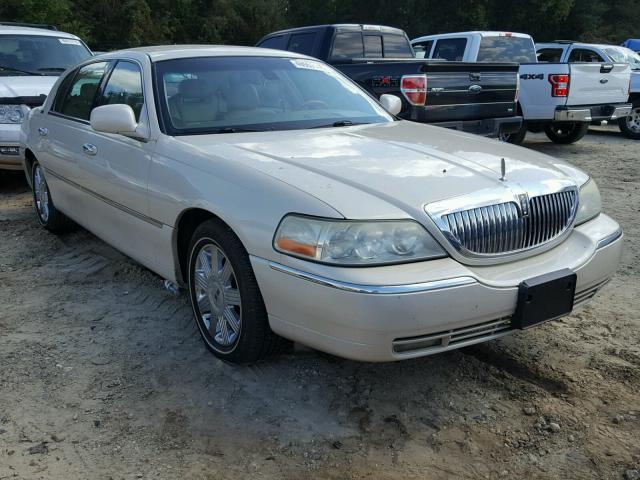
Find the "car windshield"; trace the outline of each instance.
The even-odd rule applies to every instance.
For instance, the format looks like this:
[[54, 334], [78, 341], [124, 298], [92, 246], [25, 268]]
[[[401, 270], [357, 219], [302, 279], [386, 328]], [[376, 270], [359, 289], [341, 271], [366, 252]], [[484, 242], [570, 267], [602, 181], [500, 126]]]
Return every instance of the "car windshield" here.
[[76, 39], [41, 35], [0, 35], [0, 75], [16, 74], [23, 75], [45, 75], [58, 76], [68, 68], [90, 57], [91, 53], [83, 43]]
[[354, 124], [390, 122], [394, 119], [378, 103], [355, 84], [331, 67], [319, 61], [308, 59], [273, 57], [201, 57], [161, 61], [156, 64], [156, 86], [159, 90], [160, 108], [167, 133], [176, 135], [276, 130], [285, 130], [342, 126]]
[[604, 49], [614, 62], [625, 63], [629, 63], [632, 69], [636, 70], [640, 70], [640, 55], [637, 53], [627, 48], [621, 47], [612, 47]]

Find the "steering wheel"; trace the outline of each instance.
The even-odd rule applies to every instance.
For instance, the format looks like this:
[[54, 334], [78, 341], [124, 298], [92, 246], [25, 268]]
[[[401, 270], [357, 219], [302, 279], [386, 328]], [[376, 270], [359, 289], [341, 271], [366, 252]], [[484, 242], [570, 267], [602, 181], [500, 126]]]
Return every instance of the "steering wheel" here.
[[328, 104], [323, 101], [317, 100], [309, 100], [305, 102], [304, 101], [303, 107], [306, 109], [312, 110], [327, 109], [329, 108]]

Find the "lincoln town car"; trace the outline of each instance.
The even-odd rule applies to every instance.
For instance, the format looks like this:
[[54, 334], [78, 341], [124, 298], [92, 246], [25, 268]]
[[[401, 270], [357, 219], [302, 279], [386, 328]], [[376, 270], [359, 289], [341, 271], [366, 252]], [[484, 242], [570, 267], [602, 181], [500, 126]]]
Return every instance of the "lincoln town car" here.
[[203, 342], [215, 355], [230, 362], [253, 363], [278, 352], [295, 341], [332, 354], [363, 361], [391, 361], [418, 357], [491, 340], [562, 317], [590, 300], [616, 272], [624, 239], [620, 226], [603, 212], [597, 185], [589, 175], [570, 164], [530, 150], [478, 136], [398, 119], [401, 99], [387, 94], [378, 100], [330, 65], [297, 53], [259, 48], [175, 45], [119, 51], [92, 57], [61, 75], [43, 106], [31, 110], [23, 126], [26, 173], [32, 187], [37, 220], [48, 230], [58, 234], [76, 222], [172, 284], [187, 290]]

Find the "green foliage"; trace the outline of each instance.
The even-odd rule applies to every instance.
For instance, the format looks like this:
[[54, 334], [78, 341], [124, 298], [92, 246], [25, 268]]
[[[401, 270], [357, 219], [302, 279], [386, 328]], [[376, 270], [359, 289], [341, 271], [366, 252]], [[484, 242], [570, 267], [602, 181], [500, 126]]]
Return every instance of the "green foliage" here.
[[79, 35], [97, 51], [154, 44], [193, 43], [236, 44], [252, 45], [267, 32], [289, 27], [329, 23], [366, 23], [391, 25], [405, 29], [410, 36], [465, 30], [500, 30], [530, 33], [539, 42], [558, 38], [619, 43], [626, 38], [639, 36], [640, 0], [449, 0], [445, 2], [438, 0], [141, 0], [0, 0], [0, 16], [1, 20], [55, 24], [61, 30]]

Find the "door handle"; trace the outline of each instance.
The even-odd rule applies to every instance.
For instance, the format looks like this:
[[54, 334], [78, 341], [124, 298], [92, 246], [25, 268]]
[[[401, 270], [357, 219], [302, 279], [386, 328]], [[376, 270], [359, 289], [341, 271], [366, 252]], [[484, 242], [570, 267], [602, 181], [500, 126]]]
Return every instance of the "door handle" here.
[[94, 144], [86, 143], [82, 145], [83, 152], [88, 155], [96, 155], [97, 153], [97, 148]]
[[608, 83], [608, 79], [604, 78], [601, 78], [599, 82], [602, 84], [604, 84]]
[[47, 136], [48, 134], [48, 129], [44, 127], [40, 127], [39, 126], [38, 131], [41, 136]]

